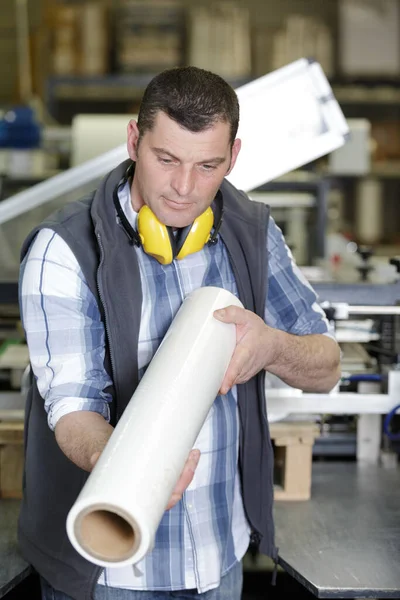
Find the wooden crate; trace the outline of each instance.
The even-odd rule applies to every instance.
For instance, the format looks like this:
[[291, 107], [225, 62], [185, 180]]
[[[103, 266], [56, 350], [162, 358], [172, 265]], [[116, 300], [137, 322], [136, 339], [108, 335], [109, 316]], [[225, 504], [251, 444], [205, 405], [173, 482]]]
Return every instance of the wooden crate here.
[[0, 421], [0, 498], [13, 498], [20, 499], [22, 496], [22, 482], [24, 457], [23, 438], [24, 425], [22, 421]]
[[275, 500], [306, 500], [310, 498], [311, 494], [312, 464], [312, 449], [315, 440], [320, 434], [319, 426], [312, 422], [278, 422], [270, 424], [270, 431], [275, 453], [275, 462], [274, 495]]

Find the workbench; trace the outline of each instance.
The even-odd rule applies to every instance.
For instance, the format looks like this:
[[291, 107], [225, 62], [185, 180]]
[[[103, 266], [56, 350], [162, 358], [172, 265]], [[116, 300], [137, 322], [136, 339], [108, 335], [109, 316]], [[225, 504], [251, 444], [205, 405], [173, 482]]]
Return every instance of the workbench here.
[[[318, 598], [400, 598], [400, 468], [387, 470], [375, 465], [364, 465], [354, 462], [313, 462], [311, 499], [304, 501], [275, 501], [276, 542], [279, 547], [279, 565]], [[17, 548], [16, 530], [19, 507], [19, 500], [0, 500], [0, 598], [19, 585], [32, 573], [32, 568], [21, 557]], [[269, 593], [266, 586], [265, 597]]]
[[400, 598], [400, 465], [395, 469], [386, 470], [379, 466], [352, 462], [313, 462], [311, 499], [304, 502], [275, 502], [276, 539], [279, 550], [279, 565], [318, 598]]

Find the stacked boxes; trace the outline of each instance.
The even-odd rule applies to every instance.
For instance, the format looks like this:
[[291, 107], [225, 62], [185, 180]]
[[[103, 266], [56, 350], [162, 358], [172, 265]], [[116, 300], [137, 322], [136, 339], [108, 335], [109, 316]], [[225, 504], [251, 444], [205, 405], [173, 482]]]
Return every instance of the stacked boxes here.
[[250, 27], [250, 17], [248, 8], [237, 2], [219, 2], [206, 6], [195, 6], [190, 8], [189, 18], [188, 45], [188, 63], [206, 69], [211, 70], [228, 79], [235, 79], [248, 78], [251, 74], [251, 50]]
[[89, 2], [82, 4], [56, 4], [52, 17], [53, 29], [53, 74], [63, 76], [70, 76], [81, 75], [86, 76], [105, 75], [109, 70], [109, 30], [106, 7], [98, 2]]

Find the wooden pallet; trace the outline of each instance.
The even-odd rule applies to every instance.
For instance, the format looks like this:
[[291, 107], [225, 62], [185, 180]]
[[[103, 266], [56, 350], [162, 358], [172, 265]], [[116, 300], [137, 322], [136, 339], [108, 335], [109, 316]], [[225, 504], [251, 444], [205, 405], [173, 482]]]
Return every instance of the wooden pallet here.
[[22, 496], [22, 482], [24, 457], [23, 440], [24, 423], [21, 421], [0, 421], [0, 498], [15, 498], [20, 499]]
[[308, 500], [311, 495], [312, 463], [312, 448], [316, 439], [320, 434], [319, 426], [312, 422], [279, 422], [270, 424], [270, 432], [275, 454], [274, 500]]

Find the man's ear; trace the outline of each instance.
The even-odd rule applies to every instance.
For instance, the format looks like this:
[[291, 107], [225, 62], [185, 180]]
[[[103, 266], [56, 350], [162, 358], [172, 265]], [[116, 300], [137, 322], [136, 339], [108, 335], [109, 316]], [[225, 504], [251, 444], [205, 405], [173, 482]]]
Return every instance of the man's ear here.
[[241, 148], [241, 140], [238, 138], [236, 138], [233, 143], [231, 153], [231, 160], [229, 168], [226, 174], [227, 176], [231, 172], [236, 162], [239, 153]]
[[127, 146], [128, 154], [132, 161], [136, 162], [137, 158], [137, 152], [139, 136], [139, 131], [137, 123], [134, 119], [131, 119], [128, 124], [127, 129]]

